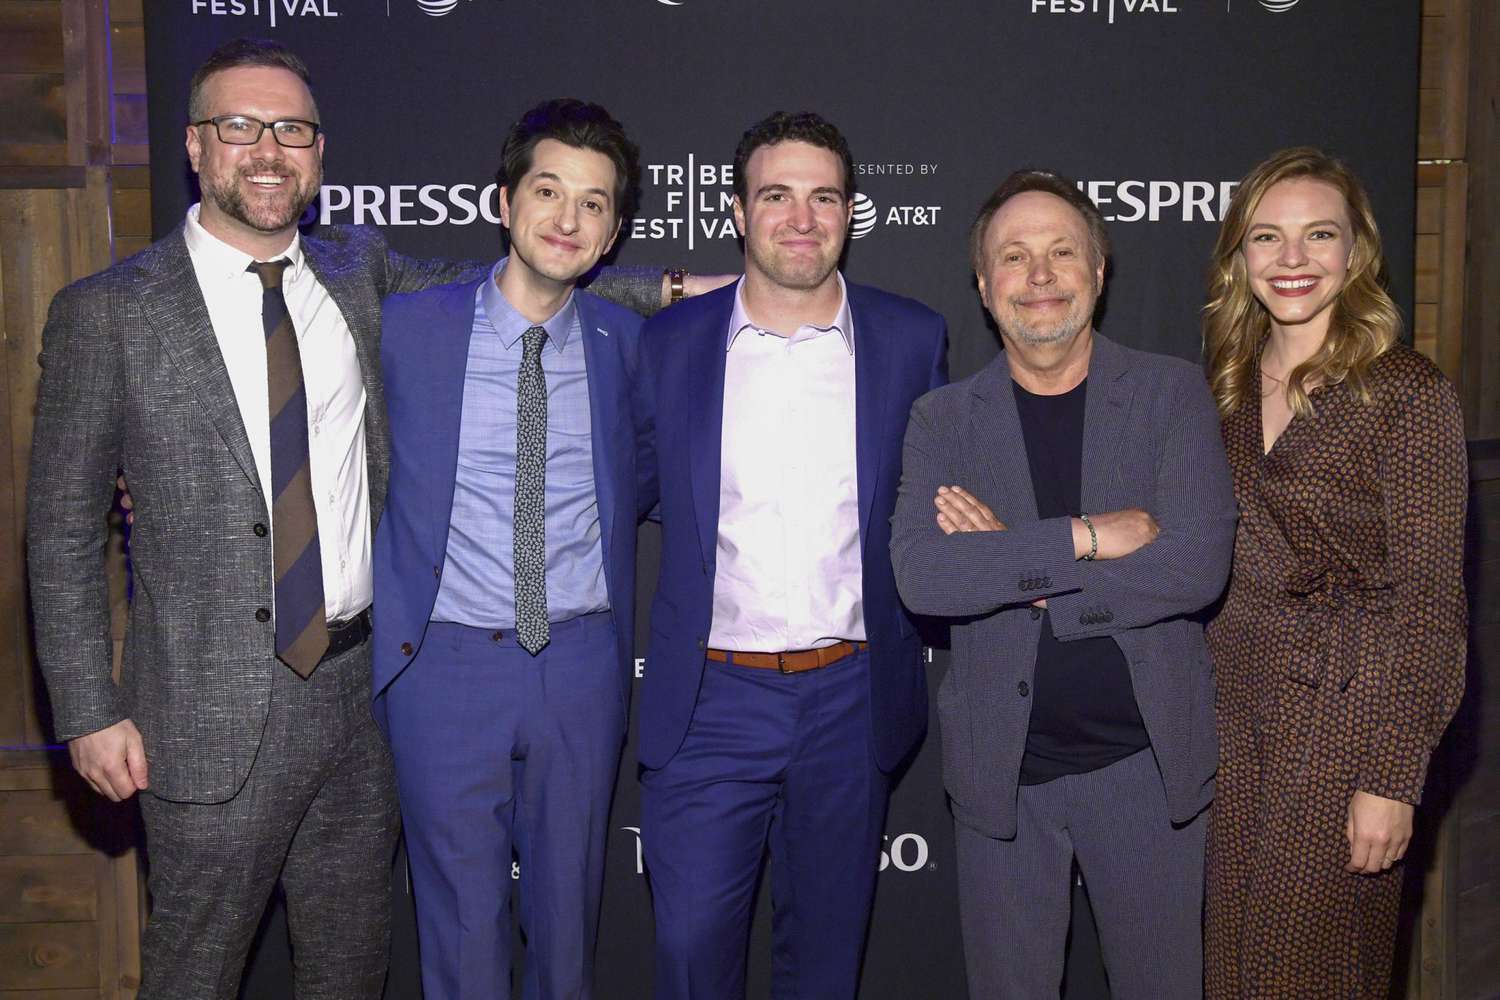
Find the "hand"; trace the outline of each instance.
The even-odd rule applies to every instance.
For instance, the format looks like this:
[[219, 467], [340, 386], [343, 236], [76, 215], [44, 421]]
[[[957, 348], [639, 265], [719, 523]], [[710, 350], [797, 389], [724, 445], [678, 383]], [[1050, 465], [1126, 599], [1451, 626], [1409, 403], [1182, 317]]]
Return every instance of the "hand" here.
[[946, 534], [974, 531], [1005, 531], [1006, 527], [987, 506], [959, 486], [940, 486], [934, 502], [937, 509], [937, 524]]
[[[1130, 554], [1155, 540], [1161, 530], [1152, 515], [1136, 507], [1119, 511], [1090, 515], [1097, 537], [1097, 559], [1118, 559]], [[1091, 551], [1091, 541], [1088, 528], [1079, 518], [1072, 520], [1076, 559], [1081, 559]]]
[[69, 741], [69, 752], [74, 768], [96, 792], [115, 802], [123, 801], [148, 786], [148, 770], [142, 737], [130, 719], [125, 719], [109, 727]]
[[1404, 857], [1412, 837], [1414, 808], [1409, 804], [1357, 790], [1349, 800], [1346, 836], [1350, 846], [1350, 858], [1344, 869], [1349, 873], [1379, 874]]
[[119, 501], [121, 507], [125, 512], [125, 519], [127, 524], [133, 525], [134, 518], [133, 509], [133, 500], [128, 490], [124, 474], [122, 473], [117, 476], [116, 484], [121, 493]]

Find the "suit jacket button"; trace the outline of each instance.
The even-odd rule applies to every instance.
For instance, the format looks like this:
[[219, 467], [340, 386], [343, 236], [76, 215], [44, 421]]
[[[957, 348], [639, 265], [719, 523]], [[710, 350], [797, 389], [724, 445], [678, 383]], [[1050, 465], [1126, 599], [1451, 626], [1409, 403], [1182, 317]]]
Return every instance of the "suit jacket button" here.
[[435, 579], [440, 578], [440, 567], [436, 565], [433, 566], [433, 571]]
[[254, 612], [254, 616], [257, 622], [264, 623], [269, 621], [271, 617], [271, 613], [268, 608], [260, 607]]
[[400, 647], [400, 652], [405, 656], [411, 656], [413, 653], [413, 645], [409, 642], [403, 642]]
[[1052, 587], [1052, 582], [1050, 576], [1044, 576], [1042, 582], [1042, 587]]
[[490, 636], [491, 640], [495, 642], [500, 642], [503, 638], [503, 630], [494, 630]]
[[1033, 606], [1030, 610], [1030, 616], [1032, 620], [1036, 620], [1040, 618], [1042, 613], [1041, 609]]
[[1020, 681], [1017, 686], [1018, 694], [1023, 698], [1029, 696], [1029, 684], [1025, 681]]
[[1103, 622], [1108, 623], [1113, 621], [1114, 617], [1112, 612], [1106, 611], [1102, 616]]
[[1095, 623], [1093, 615], [1087, 613], [1080, 616], [1080, 624], [1087, 626]]
[[258, 522], [253, 525], [252, 530], [255, 536], [263, 538], [267, 536], [268, 532], [267, 526], [263, 523]]

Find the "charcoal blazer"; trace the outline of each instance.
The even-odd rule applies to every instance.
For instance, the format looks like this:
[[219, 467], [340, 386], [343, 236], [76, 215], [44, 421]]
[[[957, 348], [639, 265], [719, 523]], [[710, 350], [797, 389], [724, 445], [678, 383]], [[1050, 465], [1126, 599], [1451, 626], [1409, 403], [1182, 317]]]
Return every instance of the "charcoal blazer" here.
[[[1174, 821], [1186, 821], [1209, 804], [1217, 762], [1213, 674], [1198, 612], [1219, 597], [1227, 578], [1237, 514], [1215, 408], [1200, 370], [1188, 362], [1123, 347], [1096, 334], [1089, 368], [1082, 456], [1082, 506], [1090, 514], [1138, 506], [1154, 515], [1162, 531], [1155, 541], [1120, 560], [1075, 561], [1070, 517], [1039, 520], [1006, 353], [973, 376], [922, 397], [913, 408], [905, 443], [901, 489], [893, 521], [892, 556], [901, 596], [915, 612], [952, 618], [953, 661], [937, 693], [945, 782], [956, 819], [991, 837], [1015, 836], [1018, 780], [1032, 703], [1029, 695], [1042, 619], [1031, 614], [1031, 602], [1044, 597], [1059, 641], [1109, 635], [1125, 656]], [[939, 486], [957, 484], [974, 493], [1007, 527], [1007, 531], [944, 535], [935, 523], [934, 497]]]
[[[287, 669], [274, 654], [273, 554], [267, 506], [231, 384], [180, 228], [137, 255], [64, 289], [54, 298], [43, 334], [42, 364], [28, 492], [28, 557], [38, 656], [48, 685], [56, 738], [70, 740], [131, 717], [143, 735], [153, 794], [172, 801], [226, 802], [242, 787], [261, 741], [275, 671]], [[364, 413], [371, 516], [378, 519], [384, 504], [390, 437], [378, 364], [381, 297], [459, 277], [473, 266], [411, 260], [391, 251], [373, 229], [332, 227], [301, 241], [306, 261], [343, 315], [354, 341], [366, 398]], [[106, 521], [120, 468], [127, 476], [136, 514], [131, 539], [133, 589], [120, 685], [111, 680], [112, 643], [104, 564]]]
[[[377, 698], [419, 653], [438, 592], [447, 545], [457, 473], [466, 369], [479, 280], [390, 298], [385, 307], [382, 352], [393, 435], [389, 502], [375, 538], [375, 640], [373, 689]], [[574, 292], [585, 355], [591, 424], [592, 456], [606, 585], [618, 643], [618, 675], [622, 704], [627, 706], [633, 674], [638, 429], [632, 406], [632, 386], [638, 363], [641, 316], [579, 289]]]
[[[642, 408], [655, 430], [643, 459], [641, 500], [646, 510], [660, 500], [662, 550], [640, 706], [639, 761], [650, 769], [665, 766], [681, 745], [696, 706], [712, 617], [719, 518], [721, 446], [728, 329], [737, 285], [685, 301], [653, 317], [642, 331]], [[898, 596], [889, 558], [890, 518], [901, 476], [901, 443], [910, 404], [921, 394], [946, 381], [946, 326], [941, 316], [912, 300], [846, 281], [855, 344], [857, 482], [862, 563], [863, 612], [870, 646], [870, 709], [874, 759], [882, 770], [891, 770], [912, 750], [926, 728], [927, 684], [917, 629]]]

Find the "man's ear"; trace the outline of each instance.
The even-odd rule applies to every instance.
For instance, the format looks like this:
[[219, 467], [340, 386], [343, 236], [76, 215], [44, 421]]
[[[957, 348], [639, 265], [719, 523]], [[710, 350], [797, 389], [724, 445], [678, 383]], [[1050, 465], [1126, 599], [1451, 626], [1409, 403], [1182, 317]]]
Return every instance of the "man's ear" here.
[[509, 229], [510, 227], [509, 190], [508, 186], [501, 186], [498, 190], [498, 198], [501, 223], [504, 228]]
[[737, 193], [732, 200], [732, 210], [735, 222], [735, 226], [738, 233], [743, 238], [746, 232], [746, 218], [744, 206], [740, 197]]

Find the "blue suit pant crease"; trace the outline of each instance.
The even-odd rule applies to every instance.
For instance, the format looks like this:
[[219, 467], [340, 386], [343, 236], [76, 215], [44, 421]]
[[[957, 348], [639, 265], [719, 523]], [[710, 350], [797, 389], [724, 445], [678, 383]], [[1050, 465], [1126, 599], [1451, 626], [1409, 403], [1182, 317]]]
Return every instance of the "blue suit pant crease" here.
[[1072, 893], [1071, 868], [1076, 857], [1095, 917], [1112, 996], [1124, 1000], [1196, 1000], [1202, 996], [1201, 924], [1206, 811], [1182, 824], [1172, 824], [1154, 752], [1148, 747], [1106, 767], [1018, 788], [1018, 828], [1015, 838], [994, 839], [956, 822], [956, 838], [961, 922], [970, 1000], [1020, 1000], [1060, 994]]
[[744, 997], [749, 930], [765, 851], [769, 845], [773, 913], [771, 995], [778, 1000], [836, 1000], [855, 997], [874, 889], [889, 781], [873, 762], [869, 717], [869, 654], [866, 650], [825, 668], [795, 675], [713, 662], [707, 663], [693, 718], [681, 748], [664, 767], [642, 773], [642, 839], [656, 922], [655, 997], [659, 1000], [737, 1000]]
[[551, 625], [551, 642], [534, 657], [518, 646], [513, 633], [433, 622], [419, 654], [383, 695], [397, 774], [417, 916], [425, 1000], [465, 997], [504, 1000], [512, 996], [512, 893], [527, 952], [520, 994], [528, 1000], [586, 1000], [593, 995], [592, 976], [608, 817], [626, 727], [613, 616], [606, 612]]
[[142, 1000], [236, 998], [252, 938], [279, 877], [285, 893], [293, 952], [295, 993], [299, 1000], [379, 1000], [385, 983], [390, 933], [390, 868], [399, 829], [395, 785], [389, 752], [370, 715], [370, 648], [368, 642], [322, 663], [306, 681], [278, 662], [273, 668], [270, 706], [259, 748], [245, 784], [227, 802], [208, 804], [170, 802], [142, 792], [141, 807], [146, 829], [152, 909], [143, 940]]

